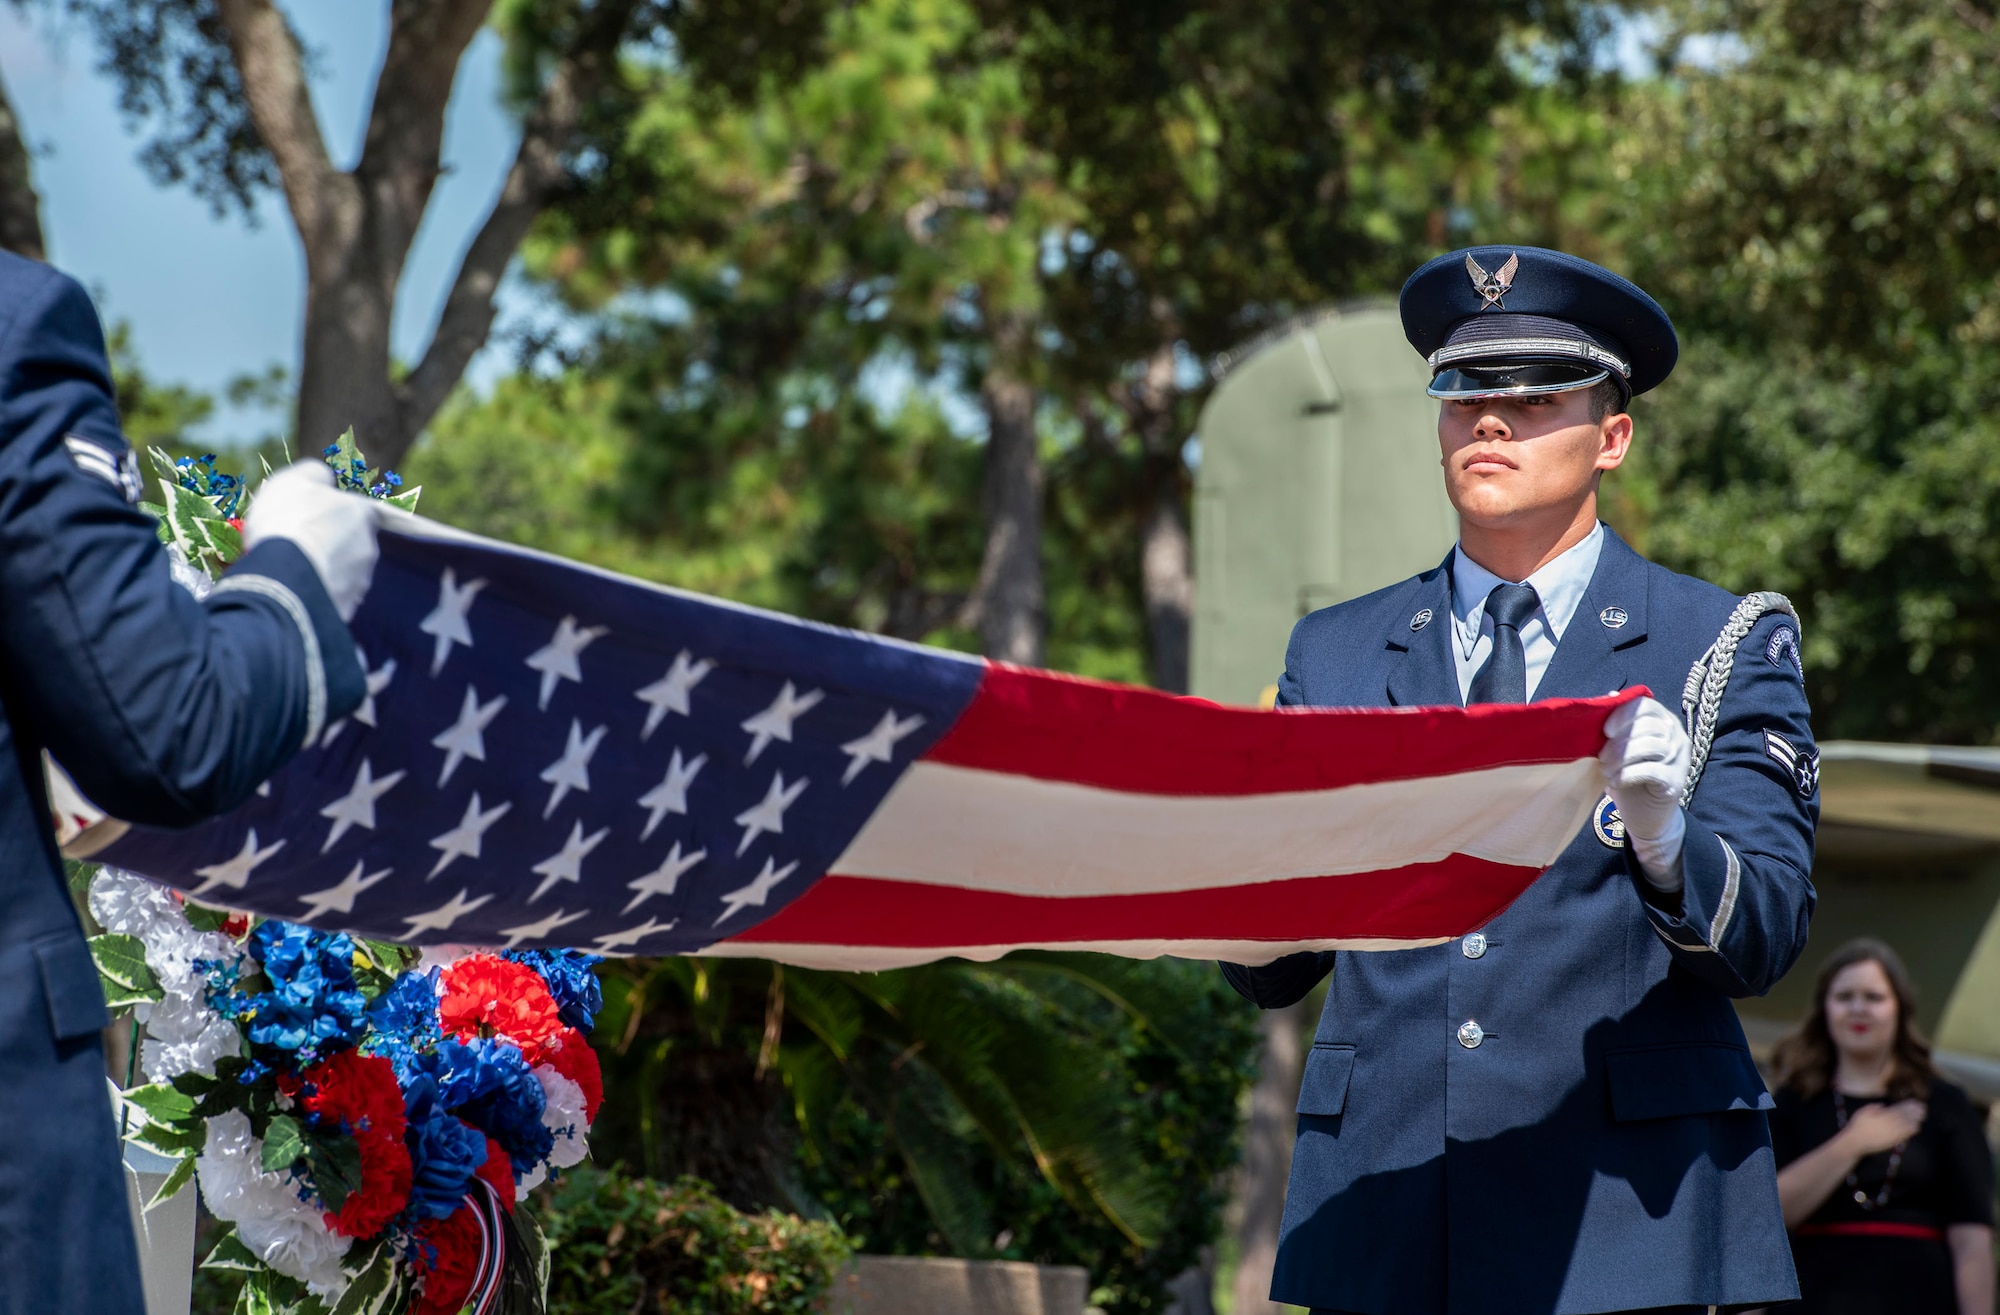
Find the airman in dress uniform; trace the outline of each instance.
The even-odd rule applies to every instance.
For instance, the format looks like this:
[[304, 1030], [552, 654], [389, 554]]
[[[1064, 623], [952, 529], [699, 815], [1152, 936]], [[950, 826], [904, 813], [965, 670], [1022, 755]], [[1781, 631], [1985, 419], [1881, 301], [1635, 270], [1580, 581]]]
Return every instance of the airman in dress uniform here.
[[1665, 380], [1679, 351], [1669, 317], [1636, 285], [1577, 257], [1534, 248], [1481, 247], [1432, 260], [1404, 285], [1400, 308], [1407, 339], [1432, 365], [1445, 484], [1462, 522], [1459, 543], [1435, 570], [1303, 618], [1291, 637], [1279, 694], [1282, 706], [1410, 706], [1582, 697], [1643, 685], [1657, 696], [1624, 705], [1607, 720], [1606, 793], [1594, 816], [1550, 870], [1489, 926], [1447, 946], [1380, 953], [1297, 953], [1262, 967], [1223, 966], [1235, 989], [1263, 1008], [1290, 1005], [1332, 974], [1298, 1102], [1298, 1129], [1272, 1297], [1326, 1315], [1493, 1315], [1738, 1309], [1796, 1296], [1764, 1112], [1771, 1108], [1730, 1001], [1766, 991], [1800, 955], [1815, 897], [1809, 878], [1818, 772], [1791, 606], [1774, 593], [1739, 597], [1645, 561], [1597, 518], [1599, 479], [1622, 463], [1634, 438], [1628, 400]]
[[292, 466], [264, 482], [243, 529], [248, 551], [202, 603], [174, 581], [152, 519], [137, 509], [139, 471], [118, 424], [101, 325], [78, 284], [44, 265], [0, 252], [0, 744], [0, 870], [0, 1130], [0, 1311], [8, 1315], [142, 1315], [143, 1299], [99, 1036], [108, 1019], [95, 968], [65, 886], [43, 785], [42, 750], [49, 750], [89, 798], [118, 817], [158, 825], [185, 825], [236, 805], [327, 724], [358, 706], [366, 683], [345, 623], [365, 593], [376, 556], [372, 508], [363, 498], [335, 492], [324, 465]]

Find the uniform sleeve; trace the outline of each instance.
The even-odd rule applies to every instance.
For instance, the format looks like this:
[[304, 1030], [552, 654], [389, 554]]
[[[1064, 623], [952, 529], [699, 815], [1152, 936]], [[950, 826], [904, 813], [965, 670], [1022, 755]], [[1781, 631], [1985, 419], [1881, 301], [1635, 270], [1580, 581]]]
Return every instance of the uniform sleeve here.
[[[1226, 981], [1240, 996], [1263, 1009], [1283, 1008], [1304, 998], [1332, 968], [1336, 952], [1323, 952], [1303, 952], [1286, 956], [1266, 965], [1255, 967], [1224, 962], [1219, 965]], [[1285, 669], [1279, 681], [1277, 707], [1301, 707], [1307, 705], [1296, 674], [1301, 670], [1300, 655], [1305, 619], [1295, 624], [1288, 644]]]
[[1219, 965], [1228, 984], [1248, 1001], [1264, 1009], [1284, 1008], [1303, 999], [1333, 968], [1336, 951], [1306, 951], [1282, 957], [1269, 964], [1255, 967], [1225, 962]]
[[53, 754], [92, 802], [127, 821], [182, 826], [236, 805], [329, 721], [358, 706], [365, 682], [352, 641], [309, 561], [289, 542], [269, 541], [243, 557], [203, 604], [174, 582], [152, 518], [136, 509], [137, 465], [119, 430], [100, 325], [83, 289], [55, 271], [39, 269], [11, 281], [26, 290], [0, 324], [0, 694], [12, 725]]
[[1732, 997], [1762, 995], [1789, 970], [1803, 949], [1816, 896], [1809, 877], [1818, 811], [1818, 762], [1801, 675], [1778, 631], [1794, 627], [1790, 617], [1775, 613], [1762, 619], [1739, 647], [1723, 699], [1710, 755], [1687, 812], [1683, 856], [1685, 884], [1679, 909], [1664, 908], [1640, 872], [1636, 856], [1627, 848], [1628, 868], [1640, 892], [1646, 915], [1681, 967]]

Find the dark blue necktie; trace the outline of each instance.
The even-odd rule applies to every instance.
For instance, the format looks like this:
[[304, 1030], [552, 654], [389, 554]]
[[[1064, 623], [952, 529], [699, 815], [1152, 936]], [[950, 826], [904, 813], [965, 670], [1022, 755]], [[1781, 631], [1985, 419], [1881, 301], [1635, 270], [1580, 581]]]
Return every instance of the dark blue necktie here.
[[1538, 610], [1539, 598], [1532, 585], [1502, 583], [1490, 592], [1485, 604], [1486, 614], [1492, 618], [1494, 626], [1492, 649], [1486, 662], [1473, 677], [1467, 700], [1468, 705], [1485, 703], [1518, 704], [1527, 702], [1527, 675], [1524, 648], [1518, 629]]

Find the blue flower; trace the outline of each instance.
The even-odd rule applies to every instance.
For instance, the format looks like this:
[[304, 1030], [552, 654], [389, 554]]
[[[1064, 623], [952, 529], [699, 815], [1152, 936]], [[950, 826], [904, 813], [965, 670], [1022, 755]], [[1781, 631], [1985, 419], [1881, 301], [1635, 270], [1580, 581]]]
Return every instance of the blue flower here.
[[595, 1015], [601, 1010], [603, 1002], [600, 984], [593, 970], [594, 965], [603, 961], [601, 956], [566, 949], [552, 950], [504, 951], [501, 957], [531, 967], [543, 978], [558, 1006], [560, 1019], [566, 1025], [588, 1034], [593, 1028]]
[[488, 1155], [485, 1134], [444, 1109], [437, 1076], [421, 1071], [405, 1080], [406, 1144], [412, 1159], [411, 1212], [419, 1218], [443, 1219], [458, 1209], [473, 1177]]
[[446, 1039], [434, 1053], [419, 1057], [413, 1064], [413, 1074], [429, 1074], [437, 1083], [439, 1100], [445, 1108], [497, 1141], [510, 1157], [517, 1174], [525, 1174], [550, 1155], [554, 1134], [541, 1122], [546, 1104], [543, 1090], [519, 1048], [498, 1038], [480, 1038], [468, 1044]]
[[407, 1082], [417, 1056], [436, 1048], [442, 1037], [437, 1020], [437, 968], [426, 972], [411, 971], [402, 974], [367, 1007], [369, 1031], [362, 1043], [364, 1051], [389, 1058], [400, 1081]]
[[365, 1030], [365, 1000], [353, 976], [353, 945], [346, 933], [323, 933], [293, 924], [268, 920], [253, 930], [249, 950], [262, 964], [271, 989], [251, 995], [234, 990], [234, 981], [221, 982], [210, 976], [210, 1004], [243, 1024], [252, 1044], [292, 1053], [296, 1066], [305, 1066], [355, 1043]]

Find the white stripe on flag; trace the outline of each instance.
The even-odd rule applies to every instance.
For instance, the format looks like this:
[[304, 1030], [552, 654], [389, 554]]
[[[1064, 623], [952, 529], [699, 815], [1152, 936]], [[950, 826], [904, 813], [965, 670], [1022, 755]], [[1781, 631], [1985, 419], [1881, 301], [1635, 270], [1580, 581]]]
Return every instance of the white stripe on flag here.
[[928, 762], [911, 766], [830, 871], [838, 874], [1040, 896], [1136, 895], [1242, 885], [1281, 879], [1381, 871], [1443, 860], [1454, 853], [1536, 870], [1551, 865], [1586, 822], [1602, 788], [1595, 757], [1563, 763], [1510, 766], [1449, 775], [1297, 793], [1194, 797], [1143, 795]]
[[855, 946], [726, 940], [701, 951], [701, 955], [765, 959], [805, 968], [830, 971], [881, 971], [955, 957], [976, 961], [992, 961], [1021, 948], [1100, 952], [1126, 958], [1147, 959], [1169, 956], [1261, 965], [1288, 954], [1304, 951], [1378, 951], [1420, 948], [1446, 943], [1449, 938], [1411, 940], [1355, 939], [1284, 942], [1256, 940], [1136, 940], [931, 947]]

